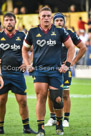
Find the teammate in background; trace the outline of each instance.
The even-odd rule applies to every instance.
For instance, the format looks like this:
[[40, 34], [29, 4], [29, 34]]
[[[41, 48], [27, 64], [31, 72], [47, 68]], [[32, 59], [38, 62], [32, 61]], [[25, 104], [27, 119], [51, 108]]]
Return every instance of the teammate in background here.
[[[46, 102], [48, 91], [48, 87], [50, 91], [50, 95], [52, 102], [53, 100], [53, 106], [55, 110], [57, 121], [56, 127], [56, 131], [57, 135], [63, 135], [64, 133], [62, 124], [63, 108], [62, 93], [63, 87], [62, 72], [65, 73], [69, 68], [73, 58], [75, 50], [74, 46], [70, 37], [68, 33], [65, 29], [61, 28], [58, 28], [54, 25], [52, 25], [52, 13], [51, 9], [47, 7], [43, 7], [40, 11], [39, 14], [39, 18], [40, 24], [38, 27], [32, 28], [29, 31], [24, 41], [24, 44], [22, 49], [22, 53], [24, 61], [29, 71], [31, 66], [29, 60], [28, 49], [29, 51], [32, 44], [33, 46], [33, 67], [36, 69], [33, 71], [34, 81], [34, 86], [37, 98], [36, 111], [38, 126], [38, 135], [36, 136], [44, 136], [45, 134], [44, 125], [44, 121], [46, 110]], [[60, 58], [61, 53], [62, 43], [65, 43], [65, 45], [68, 49], [68, 55], [65, 64], [61, 65], [61, 56]]]
[[[70, 69], [65, 73], [63, 75], [63, 85], [64, 85], [63, 87], [64, 91], [63, 89], [63, 94], [64, 110], [64, 117], [63, 126], [65, 127], [69, 127], [69, 119], [71, 106], [71, 102], [69, 92], [69, 87], [71, 84], [71, 69]], [[77, 55], [73, 60], [71, 64], [73, 66], [84, 54], [86, 50], [86, 47], [80, 39], [76, 34], [77, 33], [72, 32], [71, 30], [67, 30], [70, 35], [72, 40], [74, 44], [75, 45], [80, 49]], [[50, 98], [51, 97], [48, 97], [48, 101], [50, 112], [50, 118], [45, 126], [51, 126], [56, 124], [56, 119], [55, 115], [56, 116], [53, 108], [53, 104]], [[60, 13], [56, 13], [53, 18], [53, 23], [57, 26], [65, 27], [65, 19], [64, 15]], [[62, 63], [65, 63], [67, 57], [67, 53], [68, 49], [63, 45], [65, 44], [62, 44], [62, 56], [61, 54]]]
[[[4, 134], [4, 122], [6, 110], [6, 105], [8, 97], [8, 91], [11, 90], [13, 91], [11, 92], [15, 93], [15, 96], [17, 101], [19, 105], [19, 110], [21, 117], [23, 125], [23, 133], [32, 133], [37, 134], [30, 128], [29, 121], [29, 116], [27, 104], [26, 90], [26, 86], [24, 76], [22, 71], [25, 71], [25, 64], [22, 64], [22, 46], [25, 35], [23, 32], [18, 32], [20, 31], [15, 30], [16, 18], [14, 14], [12, 13], [6, 13], [4, 16], [3, 25], [4, 23], [4, 31], [0, 33], [0, 57], [1, 63], [0, 80], [0, 85], [1, 83], [0, 92], [0, 134]], [[3, 82], [4, 80], [4, 84], [3, 86]], [[2, 78], [3, 76], [3, 80]]]

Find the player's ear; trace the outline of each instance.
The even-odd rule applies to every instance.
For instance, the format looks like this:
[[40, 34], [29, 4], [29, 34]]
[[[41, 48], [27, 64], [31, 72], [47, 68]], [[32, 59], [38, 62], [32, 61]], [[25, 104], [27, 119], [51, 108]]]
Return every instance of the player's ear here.
[[50, 17], [53, 19], [53, 16]]
[[52, 22], [53, 24], [53, 16], [51, 16]]
[[40, 16], [38, 16], [39, 21], [40, 20]]

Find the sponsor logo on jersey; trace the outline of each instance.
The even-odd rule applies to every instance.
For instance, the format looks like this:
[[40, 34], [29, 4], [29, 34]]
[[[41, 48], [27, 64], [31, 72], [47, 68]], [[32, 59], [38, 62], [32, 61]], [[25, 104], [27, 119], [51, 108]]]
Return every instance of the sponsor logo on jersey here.
[[3, 36], [0, 40], [3, 41], [5, 41], [6, 40]]
[[66, 79], [65, 84], [68, 84], [70, 82], [67, 80]]
[[41, 37], [41, 34], [40, 33], [35, 36], [37, 37]]
[[10, 45], [8, 44], [2, 44], [4, 43], [0, 44], [0, 48], [3, 50], [6, 50], [10, 48]]
[[59, 86], [63, 88], [63, 84], [62, 84]]
[[56, 45], [56, 41], [54, 40], [49, 39], [48, 41], [47, 41], [43, 39], [44, 40], [37, 40], [36, 43], [41, 47], [45, 46], [46, 45], [52, 46]]
[[52, 35], [56, 35], [55, 32], [52, 32], [51, 36]]
[[20, 45], [12, 44], [14, 45], [6, 44], [8, 43], [4, 44], [2, 44], [4, 43], [0, 44], [0, 48], [3, 50], [6, 50], [10, 48], [11, 49], [15, 51], [20, 49], [21, 48]]

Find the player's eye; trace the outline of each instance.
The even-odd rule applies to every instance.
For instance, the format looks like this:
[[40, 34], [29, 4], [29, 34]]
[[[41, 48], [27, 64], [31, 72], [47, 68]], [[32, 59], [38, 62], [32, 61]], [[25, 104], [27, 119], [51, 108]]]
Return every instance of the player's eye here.
[[61, 23], [63, 20], [60, 20]]
[[44, 18], [47, 16], [45, 15], [41, 16]]
[[8, 19], [5, 19], [5, 21], [8, 21]]
[[42, 16], [43, 18], [47, 17], [51, 17], [51, 15], [44, 15]]
[[51, 15], [47, 15], [47, 17], [51, 17]]
[[10, 21], [13, 21], [13, 19], [10, 19]]

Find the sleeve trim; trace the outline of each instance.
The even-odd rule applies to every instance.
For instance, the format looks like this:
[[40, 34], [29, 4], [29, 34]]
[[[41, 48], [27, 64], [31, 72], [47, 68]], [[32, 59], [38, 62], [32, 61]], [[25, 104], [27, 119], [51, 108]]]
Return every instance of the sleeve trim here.
[[24, 40], [23, 45], [28, 48], [30, 48], [30, 46], [26, 40]]

